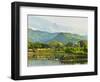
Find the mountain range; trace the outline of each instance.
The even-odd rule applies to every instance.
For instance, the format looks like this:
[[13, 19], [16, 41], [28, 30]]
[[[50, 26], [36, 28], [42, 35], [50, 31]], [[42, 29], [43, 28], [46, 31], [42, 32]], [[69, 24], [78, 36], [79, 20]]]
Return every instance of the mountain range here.
[[47, 43], [53, 41], [58, 41], [63, 43], [66, 44], [69, 42], [75, 43], [81, 40], [87, 40], [87, 36], [83, 36], [76, 34], [69, 33], [59, 32], [52, 33], [43, 31], [35, 30], [30, 29], [32, 28], [28, 28], [28, 41], [35, 42]]

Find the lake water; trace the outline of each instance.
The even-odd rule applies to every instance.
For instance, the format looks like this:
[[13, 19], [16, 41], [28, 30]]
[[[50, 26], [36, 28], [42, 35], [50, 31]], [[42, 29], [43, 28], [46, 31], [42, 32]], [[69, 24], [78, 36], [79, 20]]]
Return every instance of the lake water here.
[[40, 60], [30, 59], [32, 60], [28, 60], [28, 66], [41, 66], [54, 65], [62, 65], [60, 61], [56, 60]]

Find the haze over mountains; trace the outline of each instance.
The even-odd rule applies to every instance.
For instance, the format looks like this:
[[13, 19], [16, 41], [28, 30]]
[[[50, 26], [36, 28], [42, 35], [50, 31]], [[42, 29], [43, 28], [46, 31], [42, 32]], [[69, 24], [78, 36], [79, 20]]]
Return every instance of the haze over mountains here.
[[28, 41], [35, 42], [47, 43], [53, 41], [58, 41], [63, 43], [66, 44], [69, 42], [75, 43], [81, 40], [87, 40], [87, 36], [83, 36], [76, 34], [69, 33], [59, 32], [52, 33], [43, 31], [35, 30], [28, 28]]
[[80, 18], [76, 17], [78, 18], [72, 17], [67, 17], [51, 16], [37, 16], [33, 15], [31, 16], [32, 15], [28, 16], [28, 41], [35, 42], [47, 43], [53, 41], [58, 41], [63, 43], [66, 44], [69, 42], [75, 43], [81, 40], [87, 40], [87, 18]]
[[32, 28], [30, 29], [37, 30], [47, 32], [53, 33], [58, 32], [62, 32], [76, 34], [83, 35], [87, 35], [88, 31], [88, 18], [85, 18], [81, 17], [83, 18], [79, 17], [69, 17], [55, 16], [43, 16], [33, 15], [29, 15], [28, 18], [28, 28]]

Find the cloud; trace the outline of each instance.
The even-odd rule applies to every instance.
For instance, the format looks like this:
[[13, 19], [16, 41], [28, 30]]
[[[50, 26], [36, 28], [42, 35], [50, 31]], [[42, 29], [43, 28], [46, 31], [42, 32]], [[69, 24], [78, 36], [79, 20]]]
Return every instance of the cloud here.
[[88, 18], [84, 17], [86, 18], [78, 17], [59, 17], [55, 16], [57, 17], [51, 16], [39, 16], [32, 15], [28, 16], [28, 27], [33, 29], [34, 30], [38, 30], [50, 32], [68, 32], [76, 34], [86, 35], [88, 31]]

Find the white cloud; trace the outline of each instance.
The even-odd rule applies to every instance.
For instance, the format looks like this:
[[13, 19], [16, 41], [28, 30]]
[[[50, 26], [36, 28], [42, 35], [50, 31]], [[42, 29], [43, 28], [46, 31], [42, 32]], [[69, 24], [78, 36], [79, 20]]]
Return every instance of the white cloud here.
[[32, 30], [38, 30], [52, 32], [70, 32], [75, 34], [79, 34], [86, 35], [88, 31], [88, 18], [86, 17], [82, 18], [84, 17], [66, 17], [68, 16], [65, 17], [61, 16], [63, 17], [53, 16], [35, 16], [33, 15], [28, 17], [29, 25], [30, 26], [32, 26], [30, 27], [34, 29]]

